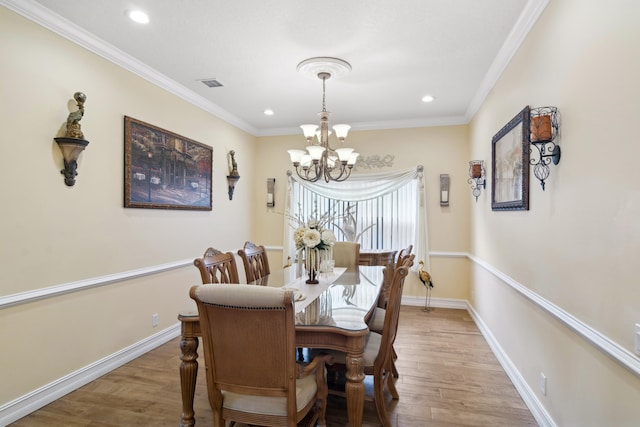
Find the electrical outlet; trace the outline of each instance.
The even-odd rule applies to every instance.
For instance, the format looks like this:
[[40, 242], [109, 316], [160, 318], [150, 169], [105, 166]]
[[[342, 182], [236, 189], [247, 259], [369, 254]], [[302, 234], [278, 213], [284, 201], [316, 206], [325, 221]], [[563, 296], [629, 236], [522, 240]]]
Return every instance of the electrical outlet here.
[[640, 356], [640, 323], [636, 323], [638, 324], [635, 324], [635, 353]]
[[159, 320], [159, 316], [157, 313], [152, 315], [152, 327], [157, 327], [158, 325]]
[[539, 383], [540, 391], [542, 394], [542, 395], [546, 396], [547, 392], [547, 380], [546, 376], [542, 373], [540, 373], [540, 378]]

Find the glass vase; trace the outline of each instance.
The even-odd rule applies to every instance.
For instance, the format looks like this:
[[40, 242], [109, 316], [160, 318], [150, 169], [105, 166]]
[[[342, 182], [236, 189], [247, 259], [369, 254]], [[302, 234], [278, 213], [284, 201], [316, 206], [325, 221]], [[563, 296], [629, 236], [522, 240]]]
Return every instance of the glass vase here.
[[307, 248], [306, 250], [305, 265], [308, 278], [306, 281], [307, 284], [319, 284], [318, 277], [319, 271], [321, 258], [319, 249], [314, 248]]

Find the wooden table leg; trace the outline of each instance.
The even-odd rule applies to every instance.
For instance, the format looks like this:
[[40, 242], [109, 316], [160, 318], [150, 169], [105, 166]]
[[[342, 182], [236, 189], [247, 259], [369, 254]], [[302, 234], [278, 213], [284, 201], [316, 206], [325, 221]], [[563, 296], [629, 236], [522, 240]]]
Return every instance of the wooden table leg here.
[[364, 408], [364, 398], [365, 392], [364, 379], [365, 379], [363, 363], [363, 354], [361, 350], [359, 353], [355, 353], [349, 352], [346, 357], [346, 362], [347, 368], [345, 389], [346, 393], [348, 417], [348, 425], [351, 427], [361, 427]]
[[193, 427], [195, 424], [194, 403], [194, 399], [197, 376], [198, 365], [197, 358], [198, 356], [197, 351], [199, 343], [198, 338], [194, 337], [185, 337], [184, 334], [180, 342], [181, 354], [180, 376], [183, 410], [181, 414], [181, 418], [180, 427]]

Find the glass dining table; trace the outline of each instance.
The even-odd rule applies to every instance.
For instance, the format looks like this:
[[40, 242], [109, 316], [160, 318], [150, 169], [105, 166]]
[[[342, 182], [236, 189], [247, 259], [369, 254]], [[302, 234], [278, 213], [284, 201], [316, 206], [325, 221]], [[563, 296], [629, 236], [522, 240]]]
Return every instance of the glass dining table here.
[[[345, 352], [347, 369], [345, 390], [347, 405], [348, 426], [361, 427], [362, 421], [365, 395], [363, 357], [366, 337], [368, 333], [367, 322], [374, 312], [379, 294], [383, 284], [383, 266], [360, 266], [352, 271], [336, 267], [333, 272], [319, 274], [319, 284], [306, 284], [304, 275], [299, 277], [297, 265], [276, 271], [250, 284], [290, 288], [294, 291], [295, 311], [296, 346], [302, 348], [320, 348], [331, 349]], [[179, 313], [178, 319], [181, 323], [181, 358], [180, 373], [182, 402], [181, 427], [195, 426], [195, 415], [193, 406], [198, 367], [197, 352], [201, 335], [199, 319], [197, 311]]]

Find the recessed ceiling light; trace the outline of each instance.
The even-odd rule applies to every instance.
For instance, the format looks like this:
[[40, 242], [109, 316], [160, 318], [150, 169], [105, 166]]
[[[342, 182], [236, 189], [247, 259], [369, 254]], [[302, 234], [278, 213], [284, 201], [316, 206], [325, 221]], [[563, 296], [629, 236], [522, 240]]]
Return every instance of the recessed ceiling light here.
[[130, 11], [126, 11], [126, 15], [133, 21], [141, 24], [145, 24], [149, 23], [149, 16], [144, 12], [140, 10], [128, 10]]
[[264, 112], [265, 115], [270, 116], [274, 115], [275, 114], [273, 110], [269, 109], [265, 109]]
[[433, 102], [435, 99], [436, 98], [432, 95], [426, 95], [422, 97], [422, 102], [427, 103]]

